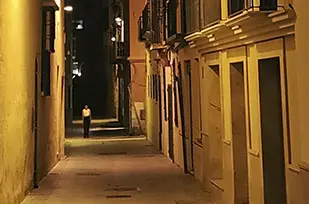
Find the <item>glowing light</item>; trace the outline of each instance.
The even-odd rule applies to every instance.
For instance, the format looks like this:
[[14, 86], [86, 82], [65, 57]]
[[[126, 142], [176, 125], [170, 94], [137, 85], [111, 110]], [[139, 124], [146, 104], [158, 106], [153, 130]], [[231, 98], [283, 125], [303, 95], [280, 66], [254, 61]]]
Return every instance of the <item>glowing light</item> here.
[[79, 24], [80, 25], [77, 25], [76, 29], [78, 30], [82, 30], [83, 28], [83, 26]]
[[110, 39], [114, 42], [117, 40], [115, 39], [117, 38], [113, 37]]
[[73, 11], [73, 7], [71, 6], [66, 6], [65, 5], [64, 10], [69, 12]]
[[114, 19], [116, 20], [115, 21], [119, 23], [120, 22], [123, 20], [119, 17], [118, 17]]

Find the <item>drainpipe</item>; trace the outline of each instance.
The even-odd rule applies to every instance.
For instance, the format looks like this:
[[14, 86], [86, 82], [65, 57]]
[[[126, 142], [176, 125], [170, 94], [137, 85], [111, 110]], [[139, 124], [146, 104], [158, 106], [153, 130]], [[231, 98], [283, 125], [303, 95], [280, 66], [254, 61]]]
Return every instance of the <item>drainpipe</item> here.
[[35, 65], [35, 90], [34, 109], [33, 113], [34, 117], [34, 155], [34, 165], [33, 182], [33, 186], [34, 188], [38, 188], [39, 187], [38, 182], [38, 155], [37, 157], [38, 153], [38, 62], [36, 58]]

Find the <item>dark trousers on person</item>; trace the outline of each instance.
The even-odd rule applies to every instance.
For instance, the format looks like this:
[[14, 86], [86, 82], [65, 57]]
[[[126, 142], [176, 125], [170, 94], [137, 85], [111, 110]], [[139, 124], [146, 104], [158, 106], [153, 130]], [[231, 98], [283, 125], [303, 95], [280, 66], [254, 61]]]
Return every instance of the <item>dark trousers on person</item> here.
[[89, 133], [90, 121], [90, 117], [84, 117], [83, 125], [84, 129], [84, 138], [89, 138]]

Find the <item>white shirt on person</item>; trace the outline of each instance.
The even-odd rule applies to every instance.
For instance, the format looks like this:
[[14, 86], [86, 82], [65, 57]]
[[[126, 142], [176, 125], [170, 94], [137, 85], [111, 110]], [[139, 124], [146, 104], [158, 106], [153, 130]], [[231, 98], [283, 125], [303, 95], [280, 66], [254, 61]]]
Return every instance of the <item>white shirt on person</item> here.
[[88, 109], [83, 109], [82, 113], [83, 115], [83, 117], [90, 117], [91, 113], [91, 111], [88, 107]]

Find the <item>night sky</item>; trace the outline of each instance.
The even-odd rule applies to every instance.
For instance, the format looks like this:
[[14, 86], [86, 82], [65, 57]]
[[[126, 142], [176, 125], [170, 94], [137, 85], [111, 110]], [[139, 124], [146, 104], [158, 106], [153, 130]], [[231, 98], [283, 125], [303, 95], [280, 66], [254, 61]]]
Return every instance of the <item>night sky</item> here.
[[73, 16], [74, 20], [84, 20], [84, 30], [76, 32], [77, 44], [77, 58], [79, 62], [84, 62], [84, 64], [81, 77], [76, 77], [73, 82], [73, 97], [74, 117], [80, 117], [82, 108], [86, 103], [92, 110], [92, 114], [94, 117], [103, 118], [109, 117], [111, 107], [108, 107], [107, 96], [108, 91], [114, 91], [106, 89], [108, 80], [106, 74], [106, 69], [108, 69], [108, 53], [104, 52], [104, 44], [103, 37], [108, 28], [108, 0], [67, 0], [66, 5], [72, 5], [74, 9], [73, 12]]

